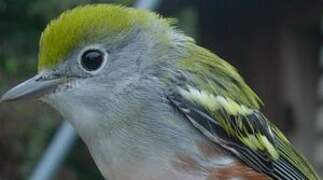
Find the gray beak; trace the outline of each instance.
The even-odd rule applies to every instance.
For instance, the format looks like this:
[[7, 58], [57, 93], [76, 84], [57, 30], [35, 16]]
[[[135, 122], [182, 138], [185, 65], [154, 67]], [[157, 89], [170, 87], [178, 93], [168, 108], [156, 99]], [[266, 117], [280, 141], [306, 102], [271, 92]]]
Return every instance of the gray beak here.
[[58, 79], [48, 80], [43, 79], [41, 74], [39, 74], [20, 84], [11, 89], [1, 96], [0, 100], [0, 104], [2, 102], [4, 102], [29, 99], [37, 99], [46, 94], [50, 93], [54, 91], [58, 85], [62, 83], [62, 79]]

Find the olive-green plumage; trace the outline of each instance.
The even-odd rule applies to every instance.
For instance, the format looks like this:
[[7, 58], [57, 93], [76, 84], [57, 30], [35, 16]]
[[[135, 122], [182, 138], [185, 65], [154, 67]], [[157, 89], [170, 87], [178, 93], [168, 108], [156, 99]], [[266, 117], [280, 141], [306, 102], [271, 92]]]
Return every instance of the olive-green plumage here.
[[[176, 65], [186, 76], [186, 80], [179, 85], [180, 92], [179, 93], [185, 101], [189, 101], [194, 107], [206, 112], [224, 131], [227, 137], [213, 137], [225, 144], [228, 138], [232, 140], [225, 147], [231, 147], [231, 143], [235, 144], [239, 144], [248, 148], [247, 151], [252, 150], [251, 154], [256, 154], [263, 157], [268, 164], [268, 170], [257, 164], [260, 159], [241, 156], [241, 158], [245, 158], [245, 162], [259, 171], [261, 171], [276, 179], [286, 178], [295, 178], [315, 180], [319, 179], [315, 172], [309, 163], [297, 152], [278, 128], [267, 120], [260, 110], [263, 104], [259, 98], [244, 81], [242, 77], [237, 72], [235, 68], [219, 57], [207, 50], [198, 46], [193, 41], [188, 41], [186, 45], [187, 53]], [[212, 132], [212, 129], [203, 128], [199, 130], [208, 135], [213, 133], [218, 136], [217, 132]], [[286, 169], [280, 169], [276, 167], [283, 165]], [[240, 156], [240, 153], [236, 153], [237, 150], [232, 153]], [[279, 173], [287, 173], [286, 177]], [[198, 122], [193, 120], [193, 124]], [[252, 161], [251, 165], [248, 161]], [[183, 111], [184, 115], [187, 112]], [[206, 119], [205, 122], [211, 119]]]
[[240, 103], [252, 108], [260, 108], [262, 102], [258, 96], [254, 93], [237, 72], [235, 68], [222, 59], [211, 52], [194, 44], [194, 43], [187, 44], [188, 52], [189, 56], [184, 58], [183, 60], [179, 62], [178, 66], [184, 70], [191, 72], [193, 80], [199, 87], [208, 92], [212, 94], [225, 96], [230, 98]]
[[98, 43], [106, 41], [108, 38], [112, 44], [113, 43], [112, 39], [119, 40], [127, 36], [127, 34], [138, 28], [145, 29], [143, 28], [148, 28], [156, 22], [164, 26], [168, 26], [168, 20], [160, 18], [158, 15], [147, 11], [136, 9], [132, 9], [120, 6], [115, 6], [109, 5], [100, 4], [94, 5], [81, 6], [63, 13], [56, 19], [50, 22], [49, 24], [43, 32], [40, 40], [39, 61], [38, 69], [41, 70], [51, 68], [63, 61], [70, 52], [74, 49], [83, 47], [92, 43]]

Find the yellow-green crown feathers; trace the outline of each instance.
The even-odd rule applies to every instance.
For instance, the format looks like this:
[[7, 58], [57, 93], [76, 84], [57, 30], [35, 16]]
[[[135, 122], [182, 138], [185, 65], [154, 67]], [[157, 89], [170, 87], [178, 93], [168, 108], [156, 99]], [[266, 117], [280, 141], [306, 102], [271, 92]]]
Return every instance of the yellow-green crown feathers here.
[[40, 41], [39, 61], [38, 68], [40, 70], [51, 68], [63, 61], [63, 59], [67, 56], [69, 52], [78, 47], [81, 47], [90, 43], [98, 42], [104, 40], [111, 39], [121, 33], [129, 33], [136, 27], [149, 27], [149, 24], [153, 22], [159, 22], [164, 25], [168, 26], [167, 20], [161, 18], [155, 14], [147, 11], [107, 4], [98, 4], [92, 5], [80, 6], [64, 12], [56, 19], [50, 22], [42, 34]]

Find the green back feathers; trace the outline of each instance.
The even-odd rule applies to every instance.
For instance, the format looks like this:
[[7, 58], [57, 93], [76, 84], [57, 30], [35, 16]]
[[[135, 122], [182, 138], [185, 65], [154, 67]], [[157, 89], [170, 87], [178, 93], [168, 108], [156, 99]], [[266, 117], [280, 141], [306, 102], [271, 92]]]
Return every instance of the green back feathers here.
[[250, 108], [259, 109], [263, 104], [259, 97], [255, 94], [253, 90], [246, 84], [235, 68], [225, 61], [211, 52], [203, 48], [198, 46], [193, 43], [188, 43], [188, 56], [179, 62], [179, 67], [183, 69], [184, 72], [189, 72], [193, 75], [191, 78], [193, 85], [199, 87], [210, 94], [219, 95], [230, 98], [240, 104], [242, 104]]
[[113, 5], [102, 4], [82, 6], [67, 11], [63, 13], [56, 19], [50, 22], [42, 34], [40, 41], [39, 64], [38, 69], [41, 70], [51, 68], [61, 62], [73, 49], [87, 45], [91, 43], [98, 43], [101, 41], [109, 40], [113, 42], [119, 36], [125, 35], [130, 32], [136, 27], [144, 28], [149, 27], [150, 23], [155, 22], [168, 26], [167, 20], [161, 18], [155, 14], [147, 11]]
[[265, 173], [274, 179], [307, 179], [314, 180], [319, 179], [312, 167], [293, 147], [278, 128], [269, 122], [263, 114], [259, 110], [263, 104], [260, 99], [244, 81], [235, 68], [211, 52], [191, 42], [186, 42], [186, 55], [179, 60], [177, 66], [186, 77], [180, 79], [181, 82], [175, 81], [178, 92], [169, 96], [172, 103], [185, 114], [195, 127], [212, 140], [239, 157], [244, 162], [258, 171]]

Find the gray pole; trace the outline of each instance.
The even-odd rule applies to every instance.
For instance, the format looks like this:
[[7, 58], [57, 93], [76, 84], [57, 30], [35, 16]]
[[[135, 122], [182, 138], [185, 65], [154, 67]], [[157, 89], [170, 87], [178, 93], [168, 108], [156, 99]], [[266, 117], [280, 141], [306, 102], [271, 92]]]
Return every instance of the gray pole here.
[[66, 121], [61, 124], [61, 125], [54, 136], [52, 141], [51, 142], [48, 146], [43, 156], [39, 162], [38, 163], [33, 173], [30, 178], [30, 180], [47, 180], [52, 179], [52, 178], [56, 173], [61, 166], [67, 154], [71, 150], [73, 145], [77, 138], [77, 136], [72, 126]]
[[[77, 135], [75, 131], [67, 121], [64, 121], [55, 134], [53, 139], [48, 146], [43, 155], [41, 159], [38, 163], [29, 179], [30, 180], [49, 180], [53, 178], [56, 174], [59, 169], [62, 165], [65, 158], [70, 151], [77, 138]], [[160, 0], [138, 0], [134, 6], [138, 8], [153, 10], [157, 8]]]
[[161, 1], [162, 0], [137, 0], [135, 4], [134, 3], [134, 7], [140, 8], [142, 9], [155, 10], [158, 6]]

